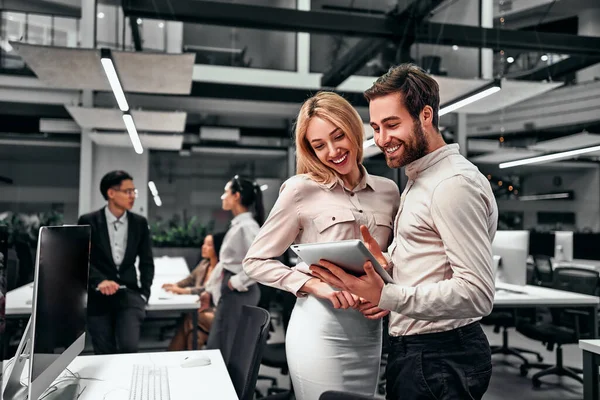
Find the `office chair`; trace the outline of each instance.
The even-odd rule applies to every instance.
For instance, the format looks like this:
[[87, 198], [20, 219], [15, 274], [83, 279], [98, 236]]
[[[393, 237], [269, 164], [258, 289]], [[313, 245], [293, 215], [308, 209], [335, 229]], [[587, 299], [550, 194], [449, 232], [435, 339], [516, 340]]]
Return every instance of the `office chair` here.
[[19, 272], [19, 264], [18, 257], [14, 249], [9, 249], [8, 254], [6, 278], [6, 283], [7, 287], [6, 288], [7, 292], [8, 292], [18, 287], [17, 284]]
[[329, 391], [322, 393], [318, 400], [371, 400], [375, 397], [351, 393], [338, 391]]
[[553, 269], [550, 257], [543, 255], [533, 255], [534, 263], [533, 282], [531, 283], [538, 286], [549, 287], [553, 287]]
[[17, 280], [17, 287], [20, 287], [33, 281], [34, 265], [34, 257], [31, 249], [29, 245], [26, 241], [16, 241], [14, 245], [15, 250], [19, 261], [19, 274]]
[[231, 351], [232, 355], [227, 364], [228, 371], [237, 394], [240, 400], [253, 400], [255, 389], [262, 356], [268, 333], [270, 319], [270, 315], [266, 310], [256, 307], [244, 305], [241, 319], [235, 334], [233, 345]]
[[508, 329], [516, 326], [516, 322], [523, 310], [519, 310], [513, 309], [511, 310], [503, 310], [493, 311], [486, 317], [482, 318], [481, 322], [483, 325], [494, 326], [494, 333], [499, 333], [502, 328], [502, 345], [498, 346], [496, 345], [490, 346], [492, 355], [496, 354], [511, 355], [520, 359], [523, 363], [523, 365], [529, 365], [529, 360], [522, 355], [525, 354], [531, 354], [536, 356], [538, 362], [544, 361], [540, 353], [531, 350], [515, 347], [510, 347], [508, 343]]
[[[282, 374], [285, 375], [289, 374], [285, 346], [285, 342], [280, 343], [268, 343], [265, 348], [261, 364], [270, 367], [280, 369]], [[280, 303], [281, 307], [281, 319], [284, 331], [284, 336], [287, 329], [296, 300], [296, 296], [286, 291], [278, 291], [277, 295], [281, 299]], [[271, 382], [271, 386], [268, 390], [266, 394], [271, 395], [275, 393], [293, 392], [293, 388], [291, 384], [290, 385], [291, 390], [284, 389], [276, 387], [278, 386], [277, 378], [264, 375], [259, 375], [258, 380], [267, 380]]]
[[[523, 323], [517, 324], [517, 331], [527, 337], [544, 343], [548, 350], [552, 350], [556, 344], [556, 364], [530, 364], [521, 366], [521, 375], [526, 376], [529, 368], [541, 368], [543, 369], [532, 376], [532, 383], [536, 388], [541, 386], [541, 377], [548, 375], [566, 376], [583, 383], [583, 379], [579, 375], [583, 370], [576, 368], [563, 366], [563, 357], [562, 346], [566, 344], [577, 344], [579, 340], [594, 337], [592, 310], [576, 308], [567, 308], [565, 309], [551, 309], [552, 323], [545, 322]], [[598, 295], [599, 271], [569, 267], [554, 269], [553, 276], [553, 288], [589, 295]]]

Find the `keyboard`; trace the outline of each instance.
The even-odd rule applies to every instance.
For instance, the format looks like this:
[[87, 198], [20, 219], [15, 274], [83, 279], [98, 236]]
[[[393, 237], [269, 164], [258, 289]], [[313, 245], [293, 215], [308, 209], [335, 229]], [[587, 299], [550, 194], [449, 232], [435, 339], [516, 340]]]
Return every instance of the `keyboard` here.
[[166, 367], [134, 364], [132, 374], [129, 400], [170, 400], [170, 393], [168, 379], [168, 372]]

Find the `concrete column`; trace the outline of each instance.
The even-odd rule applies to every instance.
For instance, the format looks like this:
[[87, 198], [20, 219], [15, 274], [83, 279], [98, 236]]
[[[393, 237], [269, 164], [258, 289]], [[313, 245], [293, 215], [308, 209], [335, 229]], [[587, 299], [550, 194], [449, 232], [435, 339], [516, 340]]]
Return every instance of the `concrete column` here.
[[295, 154], [296, 150], [294, 145], [292, 143], [292, 145], [288, 147], [287, 164], [287, 177], [290, 177], [296, 174], [296, 156]]
[[178, 54], [182, 52], [183, 36], [183, 23], [174, 21], [165, 21], [166, 37], [166, 53], [174, 53]]
[[[310, 70], [310, 34], [302, 32], [297, 33], [296, 55], [296, 59], [297, 69], [298, 73], [305, 74], [309, 74]], [[297, 0], [297, 9], [304, 11], [310, 11], [311, 0]]]
[[468, 146], [467, 141], [468, 143], [467, 130], [467, 114], [463, 113], [457, 113], [457, 122], [455, 134], [456, 143], [458, 143], [460, 148], [460, 154], [467, 158], [468, 150]]
[[[481, 48], [481, 78], [486, 79], [493, 79], [493, 50], [488, 48]], [[493, 0], [480, 0], [481, 7], [480, 11], [481, 17], [481, 27], [488, 28], [493, 28]]]
[[[81, 215], [91, 210], [92, 177], [93, 163], [93, 144], [89, 136], [90, 130], [83, 129], [81, 133], [80, 162], [79, 187], [79, 195], [78, 214]], [[84, 48], [95, 48], [96, 20], [96, 0], [81, 0], [82, 10], [80, 27], [81, 33], [81, 46]], [[82, 107], [93, 107], [93, 92], [90, 90], [82, 90]]]
[[148, 212], [149, 190], [147, 185], [149, 178], [149, 150], [145, 149], [143, 154], [140, 155], [136, 154], [132, 147], [115, 147], [94, 145], [93, 154], [93, 170], [91, 182], [91, 190], [90, 194], [91, 202], [91, 206], [90, 210], [95, 210], [100, 208], [106, 204], [100, 192], [100, 182], [103, 176], [107, 173], [114, 170], [123, 170], [129, 173], [134, 179], [134, 183], [138, 191], [138, 196], [132, 211], [139, 214], [146, 216]]
[[[588, 9], [578, 15], [578, 35], [587, 36], [593, 36], [595, 37], [600, 36], [600, 8], [595, 9]], [[600, 79], [600, 63], [584, 69], [577, 72], [577, 81], [580, 83]]]
[[[98, 209], [106, 204], [99, 190], [100, 180], [108, 172], [114, 170], [125, 170], [133, 176], [135, 184], [138, 190], [138, 196], [133, 211], [146, 216], [148, 207], [148, 190], [147, 186], [149, 166], [149, 150], [145, 149], [142, 155], [136, 154], [132, 147], [121, 148], [95, 145], [90, 138], [91, 130], [82, 130], [81, 136], [79, 201], [78, 214], [80, 215]], [[82, 0], [82, 7], [81, 34], [83, 48], [95, 48], [96, 20], [96, 0]], [[81, 104], [85, 107], [93, 107], [93, 92], [89, 90], [83, 90]]]

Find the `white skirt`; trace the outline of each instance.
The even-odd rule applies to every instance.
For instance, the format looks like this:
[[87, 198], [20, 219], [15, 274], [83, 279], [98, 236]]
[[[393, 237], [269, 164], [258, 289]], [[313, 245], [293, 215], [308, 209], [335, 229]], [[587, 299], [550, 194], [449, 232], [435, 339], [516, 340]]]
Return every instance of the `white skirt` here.
[[342, 310], [334, 309], [329, 301], [318, 299], [312, 296], [298, 298], [291, 317], [286, 335], [286, 355], [296, 399], [301, 400], [318, 400], [322, 393], [329, 390], [344, 391], [371, 396], [375, 394], [378, 381], [382, 346], [382, 325], [380, 320], [374, 321], [366, 319], [361, 313], [353, 309]]

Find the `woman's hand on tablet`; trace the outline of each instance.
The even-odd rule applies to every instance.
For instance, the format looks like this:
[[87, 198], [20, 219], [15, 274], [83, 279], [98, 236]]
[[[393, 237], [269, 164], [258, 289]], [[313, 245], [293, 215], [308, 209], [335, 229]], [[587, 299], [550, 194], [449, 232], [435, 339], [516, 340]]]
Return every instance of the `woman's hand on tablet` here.
[[376, 320], [380, 319], [384, 317], [390, 313], [390, 311], [382, 309], [366, 300], [361, 299], [361, 303], [358, 308], [358, 309], [367, 319]]
[[383, 253], [378, 243], [371, 235], [368, 229], [365, 225], [361, 225], [360, 230], [363, 237], [363, 242], [367, 248], [375, 258], [382, 267], [387, 270], [387, 266], [388, 262]]
[[329, 285], [317, 278], [312, 278], [304, 284], [300, 289], [300, 291], [305, 292], [319, 298], [329, 300], [332, 304], [334, 308], [339, 309], [358, 308], [360, 304], [360, 301], [358, 297], [345, 291], [337, 291], [333, 289]]

